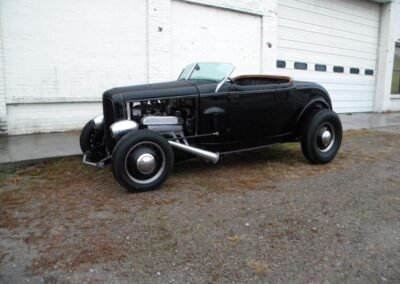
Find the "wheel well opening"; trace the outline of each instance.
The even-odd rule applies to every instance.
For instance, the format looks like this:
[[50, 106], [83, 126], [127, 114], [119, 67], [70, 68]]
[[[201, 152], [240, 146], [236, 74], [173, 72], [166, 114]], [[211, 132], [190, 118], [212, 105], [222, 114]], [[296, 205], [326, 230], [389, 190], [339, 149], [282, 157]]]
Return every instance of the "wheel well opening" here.
[[306, 108], [301, 114], [297, 121], [296, 126], [296, 137], [297, 139], [300, 138], [301, 133], [304, 126], [304, 124], [309, 116], [316, 112], [317, 112], [323, 109], [329, 109], [328, 105], [320, 101], [317, 101], [308, 106]]

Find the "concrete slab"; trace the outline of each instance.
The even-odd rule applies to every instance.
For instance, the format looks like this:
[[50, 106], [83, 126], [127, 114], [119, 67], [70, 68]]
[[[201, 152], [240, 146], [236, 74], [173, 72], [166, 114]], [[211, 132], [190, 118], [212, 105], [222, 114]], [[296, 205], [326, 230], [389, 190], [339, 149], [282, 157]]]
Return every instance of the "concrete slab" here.
[[[0, 164], [29, 161], [33, 160], [75, 155], [81, 154], [79, 143], [79, 132], [68, 132], [64, 133], [38, 134], [0, 137]], [[387, 130], [396, 126], [400, 126], [400, 113], [389, 113], [385, 114], [373, 113], [357, 113], [353, 114], [340, 114], [343, 126], [345, 130], [351, 129], [372, 128], [381, 128]], [[398, 132], [398, 129], [393, 130]]]
[[400, 125], [400, 112], [394, 113], [365, 113], [343, 114], [339, 115], [341, 119], [343, 126], [344, 130], [352, 129], [375, 128]]
[[66, 156], [81, 154], [79, 143], [79, 133], [75, 132], [68, 132], [66, 133], [36, 134], [0, 137], [0, 164], [10, 163], [33, 160]]

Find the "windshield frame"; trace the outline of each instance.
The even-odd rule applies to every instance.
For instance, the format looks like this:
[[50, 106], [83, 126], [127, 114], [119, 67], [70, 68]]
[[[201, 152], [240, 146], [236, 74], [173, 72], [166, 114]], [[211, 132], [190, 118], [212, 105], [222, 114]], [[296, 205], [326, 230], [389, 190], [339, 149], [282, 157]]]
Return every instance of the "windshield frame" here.
[[[212, 66], [214, 64], [216, 68], [219, 65], [227, 65], [224, 67], [228, 67], [228, 68], [222, 78], [223, 79], [211, 78], [204, 78], [204, 80], [209, 80], [216, 81], [217, 85], [215, 91], [216, 93], [221, 88], [235, 69], [235, 67], [233, 64], [225, 62], [195, 62], [197, 63], [192, 63], [186, 66], [182, 71], [178, 78], [178, 80], [195, 80], [197, 79], [196, 78], [192, 78], [192, 76], [197, 67], [201, 65], [208, 65], [208, 67]], [[199, 81], [200, 79], [201, 78], [197, 78]]]
[[[189, 80], [195, 68], [198, 63], [192, 63], [188, 65], [183, 69], [182, 70], [178, 78], [178, 80]], [[185, 75], [185, 73], [188, 73], [188, 75]], [[188, 71], [190, 72], [185, 72]]]

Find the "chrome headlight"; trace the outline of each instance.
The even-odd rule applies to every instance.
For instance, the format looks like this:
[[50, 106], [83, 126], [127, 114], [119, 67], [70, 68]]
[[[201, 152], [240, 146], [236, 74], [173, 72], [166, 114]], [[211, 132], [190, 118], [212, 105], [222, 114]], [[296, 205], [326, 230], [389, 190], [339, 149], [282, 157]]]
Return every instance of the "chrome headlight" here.
[[110, 127], [110, 129], [112, 138], [116, 139], [120, 138], [129, 132], [134, 130], [138, 130], [139, 129], [139, 125], [137, 122], [130, 120], [123, 120], [113, 123]]

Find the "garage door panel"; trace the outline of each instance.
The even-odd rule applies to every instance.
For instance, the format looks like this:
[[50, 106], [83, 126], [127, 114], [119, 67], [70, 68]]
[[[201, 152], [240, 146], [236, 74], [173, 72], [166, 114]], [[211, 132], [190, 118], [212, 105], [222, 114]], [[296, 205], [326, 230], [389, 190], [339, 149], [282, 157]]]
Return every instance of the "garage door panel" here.
[[346, 107], [334, 107], [335, 111], [339, 113], [346, 113], [363, 112], [370, 112], [372, 107], [368, 106], [369, 107], [359, 107], [353, 104], [353, 105]]
[[297, 30], [299, 34], [304, 32], [309, 33], [319, 34], [331, 36], [340, 40], [345, 39], [343, 40], [359, 41], [359, 42], [372, 44], [375, 47], [379, 39], [375, 36], [367, 35], [362, 35], [358, 33], [355, 33], [350, 30], [337, 30], [330, 27], [326, 27], [306, 22], [302, 22], [294, 18], [291, 19], [279, 17], [279, 33], [282, 29]]
[[[285, 2], [281, 4], [282, 7], [286, 7], [298, 10], [305, 11], [314, 15], [323, 16], [323, 17], [330, 16], [328, 17], [349, 22], [368, 26], [377, 28], [379, 25], [379, 21], [372, 17], [361, 16], [361, 17], [356, 14], [350, 12], [343, 9], [337, 8], [336, 4], [326, 5], [330, 2], [321, 1], [310, 3], [306, 1], [292, 0], [285, 0]], [[324, 4], [321, 5], [320, 3], [326, 3]]]
[[375, 92], [371, 91], [371, 86], [369, 85], [348, 85], [343, 83], [333, 84], [318, 81], [318, 83], [323, 84], [325, 88], [331, 91], [339, 94], [342, 93], [362, 93], [367, 97], [368, 95], [372, 95], [372, 97], [374, 93]]
[[373, 107], [373, 101], [371, 100], [359, 100], [357, 101], [338, 101], [334, 102], [334, 106], [337, 108], [351, 108], [349, 107], [364, 108]]
[[275, 71], [280, 74], [286, 74], [290, 73], [293, 76], [300, 80], [305, 79], [310, 79], [325, 83], [325, 84], [338, 85], [355, 85], [366, 86], [366, 88], [370, 88], [370, 87], [375, 85], [375, 76], [367, 76], [363, 74], [349, 74], [333, 73], [331, 70], [331, 66], [328, 66], [328, 72], [318, 72], [312, 71], [314, 67], [310, 66], [309, 69], [312, 69], [306, 71], [302, 70], [282, 69], [279, 68]]
[[376, 17], [379, 17], [379, 11], [374, 8], [374, 4], [370, 5], [367, 1], [358, 1], [336, 0], [326, 1], [304, 0], [289, 0], [284, 3], [289, 3], [295, 1], [302, 3], [306, 3], [318, 7], [326, 8], [332, 11], [341, 12], [346, 14], [363, 18], [367, 19], [374, 22], [377, 22]]
[[171, 51], [172, 73], [178, 75], [183, 67], [189, 63], [201, 61], [224, 61], [233, 63], [236, 67], [235, 74], [254, 73], [259, 73], [261, 68], [261, 17], [217, 8], [204, 6], [177, 1], [172, 1], [172, 30]]
[[[332, 80], [333, 78], [326, 79], [322, 79], [317, 77], [312, 76], [316, 80], [321, 83], [322, 83], [326, 86], [336, 90], [347, 90], [355, 88], [357, 88], [364, 91], [369, 90], [375, 85], [375, 81], [371, 82], [367, 81], [359, 81], [359, 82], [356, 80], [352, 81], [351, 79], [338, 79]], [[307, 78], [310, 78], [310, 76], [307, 76]]]
[[[344, 1], [340, 0], [321, 0], [317, 1], [309, 0], [278, 0], [278, 44], [277, 54], [278, 60], [285, 60], [286, 68], [277, 70], [278, 74], [292, 75], [297, 80], [312, 81], [320, 84], [325, 87], [330, 94], [333, 102], [334, 110], [339, 112], [358, 111], [373, 111], [375, 93], [376, 75], [366, 75], [365, 70], [370, 69], [376, 74], [376, 69], [379, 33], [380, 11], [379, 4], [355, 0]], [[307, 70], [294, 69], [294, 62], [302, 62], [307, 63]], [[315, 64], [325, 64], [327, 68], [324, 72], [315, 71]], [[344, 68], [342, 73], [333, 72], [333, 66], [340, 66]], [[359, 68], [359, 74], [350, 74], [350, 68]]]
[[298, 41], [292, 40], [288, 40], [280, 39], [279, 42], [278, 47], [281, 47], [291, 49], [295, 49], [300, 51], [304, 51], [329, 55], [338, 56], [342, 58], [352, 58], [365, 60], [369, 60], [374, 61], [375, 55], [374, 53], [368, 53], [360, 51], [352, 50], [345, 48], [341, 46], [335, 47], [328, 46], [324, 43], [321, 44], [319, 40], [317, 43], [306, 43]]
[[[370, 17], [374, 18], [379, 17], [380, 13], [380, 10], [376, 8], [377, 4], [372, 2], [373, 1], [355, 0], [331, 0], [326, 4], [334, 5], [334, 7], [338, 7], [336, 9], [340, 10], [342, 9], [350, 13], [354, 12], [355, 13], [363, 13], [366, 17]], [[308, 3], [313, 2], [313, 0], [300, 0]], [[318, 1], [321, 2], [317, 4], [320, 4], [323, 2], [325, 4], [327, 3], [324, 1]]]
[[[278, 35], [278, 39], [281, 44], [281, 40], [295, 41], [305, 43], [338, 48], [345, 50], [355, 51], [369, 54], [373, 59], [377, 52], [377, 47], [376, 43], [370, 43], [362, 42], [352, 37], [345, 38], [345, 40], [341, 37], [332, 36], [332, 34], [320, 34], [316, 35], [313, 31], [303, 31], [300, 33], [293, 33], [291, 28], [282, 27]], [[319, 43], [315, 43], [315, 39], [317, 36]]]
[[[374, 80], [362, 80], [363, 75], [353, 75], [349, 77], [359, 77], [361, 78], [354, 79], [346, 77], [346, 75], [341, 75], [332, 73], [321, 73], [309, 71], [310, 72], [302, 72], [298, 70], [290, 70], [282, 69], [277, 72], [278, 74], [287, 75], [293, 76], [296, 80], [303, 81], [310, 81], [315, 82], [322, 85], [328, 92], [331, 96], [332, 100], [336, 101], [341, 100], [345, 98], [344, 100], [374, 100], [374, 89], [375, 85]], [[319, 75], [323, 74], [323, 76]]]
[[289, 19], [295, 19], [300, 22], [308, 22], [311, 20], [316, 25], [333, 29], [344, 31], [348, 30], [349, 26], [351, 26], [352, 31], [356, 30], [359, 34], [367, 36], [371, 34], [371, 28], [374, 32], [378, 32], [379, 26], [378, 24], [372, 26], [367, 24], [363, 24], [336, 18], [326, 15], [318, 14], [314, 12], [307, 10], [302, 10], [284, 5], [281, 5], [278, 11], [279, 17]]
[[303, 62], [321, 64], [333, 64], [343, 66], [361, 68], [370, 68], [374, 69], [376, 64], [376, 60], [356, 58], [349, 57], [345, 57], [338, 55], [329, 54], [318, 52], [313, 51], [301, 50], [296, 49], [295, 45], [297, 44], [293, 43], [293, 47], [287, 48], [282, 47], [278, 49], [278, 59], [282, 60], [298, 62]]
[[364, 92], [346, 91], [340, 92], [336, 91], [334, 96], [335, 100], [346, 101], [359, 101], [366, 100], [365, 97], [370, 98], [372, 99], [367, 99], [367, 101], [373, 101], [374, 94], [370, 92]]

